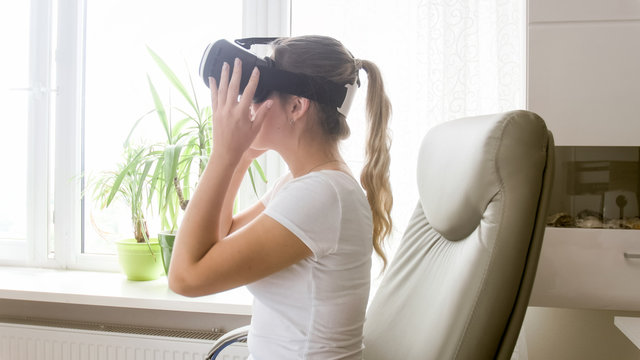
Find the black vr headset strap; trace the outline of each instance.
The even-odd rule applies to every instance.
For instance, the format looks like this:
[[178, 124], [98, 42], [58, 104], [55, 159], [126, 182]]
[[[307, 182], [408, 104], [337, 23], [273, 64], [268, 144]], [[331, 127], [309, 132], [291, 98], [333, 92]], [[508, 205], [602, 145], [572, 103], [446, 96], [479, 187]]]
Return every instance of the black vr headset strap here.
[[303, 97], [328, 105], [338, 108], [342, 106], [347, 93], [347, 88], [344, 86], [320, 77], [291, 72], [271, 67], [267, 69], [261, 69], [260, 82], [262, 84], [270, 89], [280, 92]]

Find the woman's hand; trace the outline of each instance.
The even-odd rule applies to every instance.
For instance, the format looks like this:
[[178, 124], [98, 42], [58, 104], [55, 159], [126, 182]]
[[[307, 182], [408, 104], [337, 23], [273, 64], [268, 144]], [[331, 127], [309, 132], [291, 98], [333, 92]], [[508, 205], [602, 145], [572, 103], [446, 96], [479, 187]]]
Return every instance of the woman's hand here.
[[252, 117], [250, 107], [259, 79], [259, 70], [255, 67], [248, 83], [244, 90], [243, 94], [239, 99], [239, 89], [242, 72], [242, 64], [240, 60], [235, 58], [234, 69], [229, 82], [229, 65], [225, 63], [222, 70], [219, 88], [213, 78], [209, 77], [212, 101], [213, 140], [214, 148], [212, 153], [239, 160], [243, 157], [260, 130], [266, 114], [273, 104], [272, 100], [265, 101], [255, 112]]

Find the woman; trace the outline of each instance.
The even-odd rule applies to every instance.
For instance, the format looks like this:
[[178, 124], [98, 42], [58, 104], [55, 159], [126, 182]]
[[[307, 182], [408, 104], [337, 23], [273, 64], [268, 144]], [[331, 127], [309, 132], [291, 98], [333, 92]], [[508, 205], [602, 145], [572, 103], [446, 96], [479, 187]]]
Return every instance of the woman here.
[[[261, 104], [251, 103], [260, 74], [256, 69], [238, 101], [241, 64], [237, 59], [231, 75], [226, 63], [218, 84], [210, 77], [212, 97], [214, 146], [209, 163], [189, 204], [178, 232], [169, 275], [170, 289], [187, 296], [200, 296], [247, 285], [255, 298], [248, 344], [253, 359], [353, 359], [362, 357], [362, 331], [369, 290], [372, 247], [386, 263], [381, 242], [390, 233], [392, 197], [388, 178], [390, 141], [387, 130], [391, 109], [378, 68], [372, 62], [356, 59], [335, 39], [318, 36], [277, 39], [272, 45], [276, 68], [323, 77], [339, 84], [355, 84], [360, 68], [368, 73], [367, 105], [368, 131], [365, 165], [361, 175], [362, 188], [352, 176], [339, 151], [339, 141], [349, 136], [349, 129], [345, 116], [336, 109], [298, 96], [273, 93]], [[280, 179], [262, 200], [238, 215], [232, 216], [233, 203], [243, 176], [253, 159], [268, 149], [277, 151], [289, 165], [290, 173]]]

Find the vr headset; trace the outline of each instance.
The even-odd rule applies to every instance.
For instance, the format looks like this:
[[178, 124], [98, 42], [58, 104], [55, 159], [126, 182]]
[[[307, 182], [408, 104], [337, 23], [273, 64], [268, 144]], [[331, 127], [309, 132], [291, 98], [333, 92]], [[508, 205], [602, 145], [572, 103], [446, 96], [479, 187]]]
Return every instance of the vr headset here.
[[339, 84], [321, 77], [292, 72], [276, 68], [274, 60], [268, 57], [260, 58], [249, 51], [253, 44], [268, 44], [278, 38], [248, 38], [235, 40], [235, 44], [223, 39], [210, 44], [206, 49], [201, 60], [199, 72], [206, 86], [209, 87], [209, 77], [213, 77], [219, 85], [223, 62], [229, 64], [231, 74], [233, 70], [235, 57], [242, 61], [242, 74], [240, 82], [240, 95], [244, 91], [254, 67], [258, 67], [260, 74], [259, 82], [253, 98], [253, 102], [260, 103], [265, 101], [272, 91], [276, 91], [310, 99], [322, 104], [333, 106], [346, 117], [351, 106], [359, 81], [352, 84]]

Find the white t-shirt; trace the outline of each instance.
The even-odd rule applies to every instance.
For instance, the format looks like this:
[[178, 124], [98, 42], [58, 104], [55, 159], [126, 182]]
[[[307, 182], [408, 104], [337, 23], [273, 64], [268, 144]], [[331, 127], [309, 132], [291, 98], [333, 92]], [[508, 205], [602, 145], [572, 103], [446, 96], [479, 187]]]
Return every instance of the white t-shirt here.
[[363, 327], [369, 292], [372, 246], [372, 224], [370, 208], [365, 195], [357, 181], [342, 171], [322, 170], [293, 179], [289, 176], [280, 180], [262, 200], [266, 207], [264, 213], [277, 221], [292, 232], [309, 247], [314, 255], [279, 272], [248, 285], [249, 289], [254, 296], [253, 314], [247, 343], [253, 360], [316, 359], [362, 359]]

